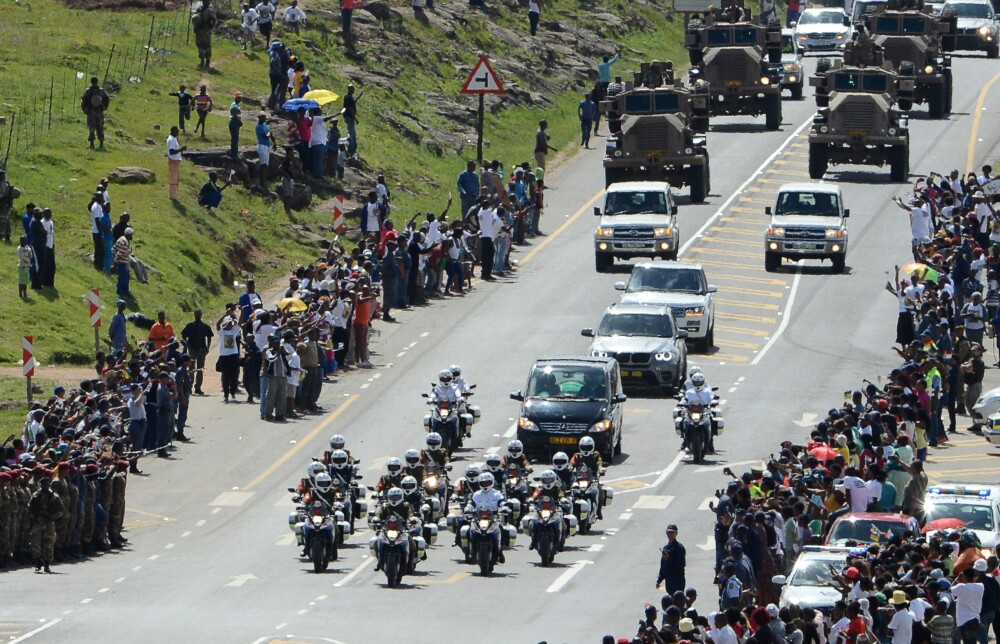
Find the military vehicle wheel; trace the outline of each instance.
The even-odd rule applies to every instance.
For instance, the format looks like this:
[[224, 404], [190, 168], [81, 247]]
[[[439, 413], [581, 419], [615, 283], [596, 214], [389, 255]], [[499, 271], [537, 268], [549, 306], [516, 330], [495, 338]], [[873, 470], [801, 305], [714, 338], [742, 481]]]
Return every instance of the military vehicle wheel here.
[[946, 88], [944, 83], [933, 86], [929, 93], [928, 100], [928, 110], [930, 119], [942, 119], [945, 115], [945, 106], [946, 98], [945, 94]]
[[910, 111], [913, 106], [913, 101], [910, 99], [899, 99], [898, 102], [899, 109], [902, 111]]
[[892, 146], [889, 153], [890, 169], [890, 176], [892, 181], [897, 182], [905, 182], [908, 177], [908, 144]]
[[614, 183], [622, 182], [624, 179], [624, 173], [621, 169], [615, 168], [606, 168], [605, 171], [606, 183], [606, 187], [610, 187]]
[[781, 262], [781, 258], [775, 253], [769, 252], [765, 252], [765, 259], [764, 263], [766, 272], [776, 272], [780, 266]]
[[822, 179], [826, 172], [829, 164], [828, 159], [829, 150], [827, 144], [819, 143], [810, 143], [809, 148], [809, 156], [808, 165], [810, 178], [816, 180]]
[[996, 59], [1000, 54], [1000, 46], [995, 45], [987, 49], [987, 58]]
[[707, 115], [703, 116], [693, 117], [693, 131], [700, 133], [704, 133], [708, 132], [710, 125], [710, 117]]
[[817, 88], [817, 92], [815, 95], [815, 100], [817, 107], [822, 108], [828, 107], [829, 103], [829, 99], [828, 95], [819, 93], [819, 88]]
[[612, 255], [604, 254], [595, 254], [595, 267], [597, 272], [602, 273], [609, 271], [613, 265], [614, 261], [614, 257]]
[[780, 127], [782, 118], [781, 101], [780, 93], [765, 94], [765, 104], [766, 130], [776, 130]]
[[803, 83], [791, 87], [791, 98], [794, 100], [803, 100]]
[[952, 73], [950, 68], [946, 68], [943, 73], [945, 86], [945, 113], [950, 114], [952, 111], [953, 87], [953, 80]]
[[706, 166], [702, 165], [700, 166], [692, 166], [690, 169], [690, 199], [692, 203], [703, 203], [707, 194], [707, 176], [708, 172]]
[[816, 69], [817, 73], [822, 73], [828, 71], [832, 66], [832, 59], [828, 57], [821, 57], [817, 62]]
[[839, 254], [831, 257], [832, 269], [833, 273], [837, 274], [841, 274], [845, 271], [846, 265], [846, 254]]

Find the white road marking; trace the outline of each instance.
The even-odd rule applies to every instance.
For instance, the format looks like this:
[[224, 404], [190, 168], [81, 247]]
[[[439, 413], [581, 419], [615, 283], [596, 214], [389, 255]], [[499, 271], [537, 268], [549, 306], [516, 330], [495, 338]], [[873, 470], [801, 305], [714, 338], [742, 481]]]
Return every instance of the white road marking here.
[[599, 544], [595, 543], [590, 545], [587, 550], [589, 552], [599, 552], [603, 550], [604, 548], [604, 544]]
[[360, 386], [360, 389], [367, 389], [370, 385], [372, 383], [365, 383]]
[[81, 604], [87, 604], [93, 601], [93, 599], [91, 598], [86, 598], [80, 601]]
[[196, 527], [201, 527], [205, 525], [206, 524], [206, 520], [202, 519], [195, 523]]
[[618, 528], [609, 528], [605, 530], [605, 534], [610, 535], [608, 536], [613, 536], [618, 533]]
[[736, 391], [737, 389], [738, 388], [734, 386], [734, 387], [729, 388], [727, 393], [732, 393]]
[[159, 556], [158, 554], [154, 554], [149, 557], [149, 560], [154, 561], [159, 558]]
[[699, 505], [698, 510], [710, 510], [709, 504], [714, 502], [717, 498], [713, 496], [709, 496]]
[[602, 479], [602, 483], [612, 483], [627, 480], [642, 478], [661, 474], [663, 470], [658, 470], [648, 473], [635, 475], [625, 476], [613, 479]]
[[651, 487], [655, 488], [660, 486], [680, 464], [684, 456], [684, 452], [679, 452], [674, 459], [660, 474]]
[[107, 587], [104, 587], [97, 592], [100, 594], [102, 594], [111, 589]]
[[[63, 620], [60, 618], [55, 618], [33, 630], [15, 639], [9, 640], [8, 644], [17, 644], [26, 640], [56, 624]], [[91, 600], [85, 600], [85, 603]], [[71, 611], [67, 611], [65, 614]]]
[[370, 565], [371, 557], [366, 555], [359, 566], [338, 582], [334, 584], [334, 587], [341, 587], [347, 584], [355, 577], [363, 571], [366, 567]]
[[621, 521], [626, 521], [631, 519], [633, 515], [629, 512], [626, 512], [619, 515], [618, 520]]
[[208, 504], [211, 506], [236, 507], [241, 507], [252, 498], [254, 492], [228, 491], [220, 494], [212, 501]]
[[221, 510], [221, 508], [217, 507], [216, 508], [212, 510], [211, 514], [218, 514]]
[[121, 577], [115, 580], [115, 583], [119, 583], [123, 582], [126, 578], [127, 577]]
[[173, 543], [169, 543], [165, 545], [165, 549], [171, 549], [176, 545]]
[[325, 600], [328, 596], [324, 594], [322, 595], [321, 595], [316, 598], [316, 601], [320, 601]]
[[399, 352], [396, 357], [398, 358], [403, 357], [406, 353], [405, 349], [404, 351]]
[[185, 532], [181, 534], [181, 538], [185, 538], [191, 535], [193, 533], [190, 531], [185, 531]]
[[750, 364], [757, 365], [763, 358], [780, 337], [786, 329], [791, 318], [790, 314], [794, 304], [798, 288], [801, 278], [801, 272], [797, 269], [792, 285], [784, 312], [789, 314], [784, 316], [776, 332], [760, 351]]
[[694, 470], [694, 473], [717, 472], [715, 471], [721, 472], [724, 468], [743, 465], [754, 464], [760, 464], [762, 459], [758, 459], [754, 459], [722, 464], [716, 465], [710, 465], [702, 466]]
[[407, 348], [412, 348], [419, 342], [415, 341], [409, 344]]
[[288, 624], [286, 623], [282, 623], [275, 627], [275, 630], [280, 630], [286, 626]]
[[426, 331], [422, 333], [421, 332], [420, 337], [423, 338], [429, 336], [429, 332]]
[[741, 383], [745, 381], [746, 377], [744, 376], [740, 376], [737, 380], [737, 382]]
[[224, 585], [230, 587], [241, 587], [249, 581], [259, 579], [251, 573], [247, 573], [231, 577], [232, 581]]
[[305, 609], [301, 609], [296, 613], [301, 616], [305, 614], [309, 610], [304, 608]]
[[702, 550], [706, 551], [715, 550], [715, 545], [713, 537], [710, 535], [707, 536], [704, 544], [697, 544], [697, 547]]
[[546, 592], [551, 593], [559, 592], [571, 579], [587, 565], [593, 563], [592, 561], [584, 560], [580, 560], [575, 563], [561, 575], [547, 588]]
[[633, 510], [640, 509], [646, 509], [663, 510], [668, 507], [675, 497], [667, 495], [641, 495], [632, 507]]
[[140, 565], [138, 565], [134, 567], [131, 569], [134, 571], [138, 571], [143, 567]]
[[63, 615], [68, 615], [72, 613], [73, 611], [74, 610], [71, 609], [63, 611]]
[[372, 380], [379, 379], [382, 375], [379, 371], [372, 376]]
[[512, 437], [516, 434], [517, 425], [516, 420], [508, 429], [503, 435], [506, 439]]

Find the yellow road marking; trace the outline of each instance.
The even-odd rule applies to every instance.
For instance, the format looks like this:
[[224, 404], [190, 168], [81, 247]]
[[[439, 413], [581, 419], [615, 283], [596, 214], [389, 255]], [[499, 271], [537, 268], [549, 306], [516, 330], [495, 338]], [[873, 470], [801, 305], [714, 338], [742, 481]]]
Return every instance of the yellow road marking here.
[[760, 347], [760, 343], [744, 342], [736, 341], [719, 338], [715, 338], [715, 344], [719, 346], [743, 349], [755, 350]]
[[784, 297], [784, 290], [778, 291], [772, 291], [761, 289], [751, 289], [739, 287], [726, 287], [725, 292], [728, 293], [732, 292], [735, 293], [780, 299]]
[[467, 572], [456, 572], [446, 579], [438, 580], [432, 579], [422, 582], [416, 585], [432, 584], [441, 585], [455, 583], [472, 575]]
[[809, 177], [809, 173], [805, 172], [787, 170], [775, 169], [769, 169], [764, 172], [769, 174], [780, 175], [784, 175], [798, 177]]
[[[701, 239], [701, 241], [739, 246], [754, 247], [760, 247], [762, 243], [735, 239], [730, 239], [722, 237], [704, 235]], [[724, 232], [720, 230], [719, 232]]]
[[758, 316], [743, 314], [721, 311], [720, 311], [715, 314], [718, 319], [733, 320], [756, 322], [766, 324], [774, 324], [778, 321], [774, 317]]
[[359, 394], [353, 394], [330, 414], [324, 420], [269, 466], [248, 484], [243, 487], [241, 491], [249, 491], [261, 483], [300, 451], [321, 432], [326, 428], [360, 397]]
[[773, 194], [777, 195], [778, 189], [769, 187], [764, 187], [750, 186], [747, 190], [751, 192]]
[[757, 263], [751, 264], [750, 263], [744, 264], [717, 261], [713, 260], [704, 260], [700, 259], [695, 262], [705, 266], [711, 266], [727, 268], [739, 270], [743, 270], [759, 272], [761, 270], [759, 265]]
[[975, 113], [967, 147], [966, 171], [971, 171], [975, 160], [975, 153], [979, 129], [984, 109], [984, 105], [987, 94], [991, 88], [1000, 78], [1000, 72], [997, 72], [983, 87], [979, 94], [975, 108]]
[[[772, 179], [764, 177], [759, 177], [761, 178], [756, 179], [756, 182], [763, 183], [768, 183], [780, 185], [788, 182], [776, 179]], [[777, 192], [777, 190], [774, 191]]]
[[755, 329], [749, 329], [741, 327], [737, 327], [728, 325], [716, 324], [716, 330], [740, 335], [747, 335], [759, 337], [768, 337], [772, 331], [769, 330]]
[[996, 467], [982, 468], [970, 468], [951, 470], [941, 470], [928, 472], [929, 477], [935, 481], [942, 481], [953, 477], [978, 475], [987, 474], [996, 474], [1000, 473], [1000, 466]]
[[778, 304], [762, 303], [734, 300], [720, 298], [715, 300], [717, 305], [741, 307], [769, 311], [777, 311], [781, 308]]
[[748, 362], [750, 358], [746, 356], [732, 354], [720, 353], [716, 353], [705, 357], [717, 360], [721, 361], [744, 362]]
[[[750, 283], [766, 285], [787, 286], [788, 282], [784, 280], [773, 278], [754, 277], [738, 275], [727, 275], [722, 274], [718, 275], [711, 275], [714, 281], [724, 282], [727, 281], [734, 281], [740, 283]], [[702, 261], [701, 264], [707, 264], [707, 261]], [[730, 287], [726, 286], [724, 290], [729, 290]]]
[[772, 205], [775, 200], [769, 199], [759, 199], [751, 197], [739, 197], [738, 201], [743, 202], [747, 202], [760, 203], [768, 205]]
[[[742, 217], [735, 217], [731, 215], [720, 217], [720, 221], [726, 221], [749, 222], [760, 223], [764, 221], [763, 217], [750, 218]], [[763, 210], [756, 208], [747, 208], [739, 206], [731, 206], [728, 210], [732, 212], [749, 213], [759, 215], [763, 215]]]
[[762, 258], [762, 253], [750, 253], [720, 249], [711, 249], [694, 247], [694, 248], [689, 249], [689, 252], [704, 253], [711, 253], [731, 257], [740, 257], [751, 258], [761, 260]]
[[157, 519], [161, 521], [173, 521], [177, 519], [162, 515], [138, 510], [134, 508], [126, 506], [126, 510], [127, 512], [136, 514]]
[[975, 461], [982, 460], [990, 462], [995, 462], [1000, 466], [1000, 461], [997, 461], [997, 458], [986, 453], [978, 452], [972, 452], [965, 454], [946, 454], [948, 455], [933, 453], [928, 456], [928, 462], [932, 464], [936, 462], [955, 461]]
[[719, 233], [728, 233], [740, 235], [760, 237], [764, 234], [765, 229], [763, 228], [758, 230], [726, 226], [719, 226], [715, 228], [714, 232]]
[[556, 230], [552, 232], [540, 243], [519, 260], [518, 265], [522, 266], [528, 263], [532, 259], [544, 248], [567, 229], [585, 212], [592, 208], [593, 204], [606, 192], [603, 188], [592, 197], [577, 211], [559, 226]]
[[803, 167], [807, 167], [807, 163], [796, 161], [791, 161], [779, 158], [780, 159], [775, 159], [773, 163], [777, 165], [782, 165]]
[[613, 488], [621, 490], [637, 489], [642, 488], [647, 486], [647, 483], [636, 479], [627, 479], [619, 481], [608, 484]]

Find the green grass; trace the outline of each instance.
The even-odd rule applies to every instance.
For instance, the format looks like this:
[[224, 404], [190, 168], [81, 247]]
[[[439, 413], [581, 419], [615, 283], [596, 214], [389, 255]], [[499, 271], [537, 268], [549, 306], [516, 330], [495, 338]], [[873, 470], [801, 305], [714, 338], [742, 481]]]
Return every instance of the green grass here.
[[[74, 76], [105, 69], [111, 41], [134, 56], [149, 33], [150, 13], [69, 10], [55, 0], [34, 0], [5, 4], [5, 24], [0, 26], [0, 114], [17, 108], [21, 125], [32, 119], [35, 142], [24, 151], [23, 135], [8, 166], [8, 176], [24, 193], [17, 206], [32, 202], [53, 208], [57, 229], [57, 292], [30, 292], [27, 303], [17, 299], [14, 246], [2, 250], [9, 267], [0, 283], [0, 362], [10, 364], [20, 358], [18, 336], [32, 334], [41, 362], [89, 362], [94, 346], [84, 297], [88, 288], [101, 288], [106, 325], [113, 311], [114, 279], [94, 271], [85, 258], [91, 247], [86, 204], [98, 179], [114, 167], [136, 165], [158, 173], [155, 185], [111, 186], [114, 218], [125, 209], [132, 213], [138, 255], [160, 272], [146, 285], [133, 284], [134, 308], [152, 316], [161, 307], [176, 326], [186, 322], [197, 305], [211, 312], [238, 295], [225, 251], [234, 244], [252, 239], [257, 280], [266, 284], [319, 254], [316, 246], [300, 243], [280, 205], [271, 204], [237, 187], [227, 191], [222, 207], [209, 215], [196, 206], [196, 194], [206, 175], [191, 163], [183, 164], [180, 207], [168, 201], [163, 147], [167, 131], [176, 119], [176, 101], [166, 94], [182, 82], [192, 88], [207, 80], [219, 110], [209, 118], [209, 142], [181, 138], [191, 148], [228, 145], [225, 110], [235, 89], [254, 99], [267, 95], [266, 56], [244, 52], [233, 42], [215, 35], [213, 64], [219, 73], [199, 74], [194, 44], [184, 46], [184, 24], [178, 13], [158, 13], [154, 40], [172, 49], [165, 57], [154, 54], [147, 74], [114, 95], [107, 117], [108, 152], [87, 151], [85, 124], [78, 105], [84, 86]], [[385, 174], [393, 190], [396, 218], [405, 221], [416, 211], [441, 210], [466, 159], [476, 156], [472, 120], [462, 133], [467, 142], [461, 149], [436, 150], [410, 141], [385, 119], [390, 116], [409, 128], [420, 129], [405, 111], [427, 126], [454, 133], [456, 125], [437, 114], [423, 96], [429, 92], [474, 109], [476, 99], [458, 94], [466, 70], [484, 49], [496, 60], [510, 58], [542, 70], [559, 68], [559, 52], [542, 64], [537, 46], [529, 46], [526, 15], [501, 9], [496, 23], [518, 33], [517, 44], [508, 44], [488, 31], [486, 17], [454, 4], [462, 18], [453, 39], [413, 18], [409, 7], [392, 5], [402, 17], [381, 24], [380, 41], [358, 43], [365, 60], [347, 59], [336, 24], [321, 21], [315, 8], [332, 9], [334, 5], [325, 0], [311, 4], [311, 23], [300, 37], [281, 37], [303, 56], [312, 72], [313, 87], [343, 92], [348, 79], [340, 71], [346, 63], [390, 76], [383, 86], [369, 85], [360, 106], [359, 140], [361, 156], [370, 167]], [[648, 59], [684, 61], [680, 16], [671, 21], [658, 10], [625, 0], [609, 0], [603, 7], [619, 16], [630, 32], [621, 34], [594, 18], [594, 10], [575, 0], [546, 2], [541, 19], [576, 23], [630, 50], [616, 70], [624, 76]], [[548, 118], [554, 146], [576, 146], [579, 128], [574, 108], [581, 98], [569, 82], [560, 82], [544, 107], [520, 106], [486, 117], [484, 158], [503, 160], [507, 167], [530, 158], [538, 119]], [[325, 209], [295, 215], [296, 222], [328, 237], [330, 213]], [[49, 95], [52, 81], [52, 129], [42, 107]], [[532, 91], [526, 80], [504, 76], [504, 83]], [[114, 59], [110, 78], [124, 79], [124, 66]], [[386, 49], [383, 43], [406, 44], [405, 56]], [[242, 141], [249, 146], [252, 130], [245, 125]], [[173, 23], [173, 40], [163, 26]], [[368, 186], [351, 186], [355, 194]]]
[[[22, 377], [6, 376], [0, 376], [0, 443], [12, 434], [19, 438], [28, 411], [26, 385], [26, 379]], [[69, 391], [76, 383], [58, 383], [54, 380], [43, 378], [32, 378], [33, 386], [41, 388], [42, 393], [33, 395], [33, 400], [44, 402], [51, 396], [55, 386], [59, 384], [63, 384]]]

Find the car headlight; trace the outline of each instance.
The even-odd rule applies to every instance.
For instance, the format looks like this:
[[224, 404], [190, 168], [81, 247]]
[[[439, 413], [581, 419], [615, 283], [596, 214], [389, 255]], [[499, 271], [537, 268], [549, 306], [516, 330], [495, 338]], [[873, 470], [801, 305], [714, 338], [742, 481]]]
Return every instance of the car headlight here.
[[610, 227], [602, 227], [597, 229], [596, 234], [599, 237], [609, 237], [613, 236], [614, 229]]
[[798, 72], [800, 68], [799, 63], [786, 63], [782, 66], [785, 72]]
[[598, 421], [598, 422], [592, 425], [588, 431], [593, 432], [601, 432], [609, 430], [611, 427], [611, 421], [607, 419]]
[[685, 147], [685, 153], [686, 155], [690, 155], [693, 153], [693, 149], [691, 147], [687, 147], [686, 149]]
[[668, 227], [654, 228], [654, 236], [659, 237], [663, 237], [668, 236], [672, 234], [672, 229]]
[[843, 229], [828, 229], [824, 232], [827, 238], [835, 238], [843, 236]]
[[696, 317], [704, 315], [704, 307], [692, 307], [685, 310], [685, 315], [689, 317], [692, 316], [696, 316]]
[[767, 77], [761, 77], [760, 82], [762, 85], [766, 85], [770, 84], [770, 79]]
[[841, 33], [836, 35], [836, 39], [839, 40], [843, 40], [845, 36], [845, 35]]
[[616, 158], [620, 158], [622, 155], [623, 154], [621, 150], [615, 150], [614, 155]]
[[672, 360], [674, 356], [671, 352], [667, 351], [668, 352], [659, 352], [654, 355], [654, 358], [658, 361], [664, 362], [668, 362]]
[[808, 39], [808, 35], [802, 34], [804, 35], [800, 35], [799, 38], [801, 40], [806, 40]]
[[785, 229], [782, 227], [770, 227], [768, 233], [768, 234], [774, 236], [779, 237], [783, 237], [785, 233]]
[[979, 29], [979, 33], [982, 35], [988, 35], [990, 31], [990, 28], [986, 25], [982, 25]]
[[927, 65], [923, 70], [925, 74], [932, 74], [934, 71], [934, 67], [931, 65]]
[[797, 75], [792, 74], [787, 76], [786, 77], [787, 81], [791, 83], [797, 82], [798, 78]]
[[595, 349], [591, 350], [591, 356], [596, 357], [607, 357], [608, 355], [606, 351], [598, 349]]
[[534, 422], [529, 419], [525, 417], [520, 417], [518, 421], [518, 425], [520, 429], [527, 431], [538, 431], [538, 426]]

